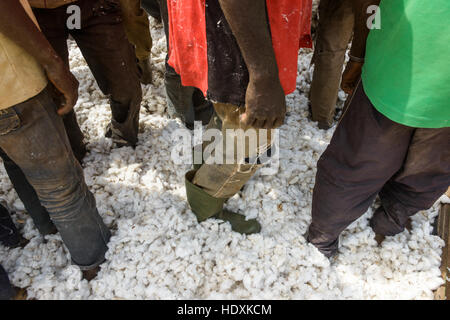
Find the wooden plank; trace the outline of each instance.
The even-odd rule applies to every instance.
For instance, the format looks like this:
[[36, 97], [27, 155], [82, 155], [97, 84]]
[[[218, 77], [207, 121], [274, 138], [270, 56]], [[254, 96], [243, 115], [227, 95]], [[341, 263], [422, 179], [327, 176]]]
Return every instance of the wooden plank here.
[[443, 278], [446, 281], [444, 285], [438, 289], [435, 293], [435, 299], [442, 300], [450, 300], [450, 242], [450, 204], [443, 204], [439, 215], [437, 228], [438, 234], [445, 242], [445, 247], [443, 248], [442, 257], [441, 270]]

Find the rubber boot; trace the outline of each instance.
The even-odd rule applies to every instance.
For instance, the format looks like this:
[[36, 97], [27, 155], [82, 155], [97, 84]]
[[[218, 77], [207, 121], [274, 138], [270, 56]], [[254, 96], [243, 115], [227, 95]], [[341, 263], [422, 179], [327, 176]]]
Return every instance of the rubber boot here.
[[197, 218], [198, 222], [202, 222], [210, 218], [214, 218], [229, 222], [231, 225], [233, 231], [243, 234], [247, 234], [260, 233], [261, 227], [256, 219], [246, 220], [245, 216], [223, 209], [224, 203], [229, 199], [221, 198], [216, 198], [208, 194], [201, 188], [192, 183], [196, 171], [193, 170], [186, 173], [185, 179], [187, 198], [191, 208]]

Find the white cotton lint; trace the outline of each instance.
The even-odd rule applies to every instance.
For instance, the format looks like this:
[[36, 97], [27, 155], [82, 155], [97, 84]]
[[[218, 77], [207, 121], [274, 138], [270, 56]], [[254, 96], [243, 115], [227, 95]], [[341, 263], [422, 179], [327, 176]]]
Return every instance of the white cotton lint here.
[[[311, 50], [300, 50], [298, 90], [287, 98], [289, 116], [280, 131], [281, 161], [277, 176], [256, 175], [239, 195], [230, 199], [228, 207], [239, 210], [249, 218], [257, 218], [262, 226], [261, 234], [246, 237], [233, 232], [229, 224], [214, 219], [198, 224], [186, 201], [184, 189], [184, 173], [190, 166], [175, 164], [169, 159], [173, 145], [170, 134], [183, 127], [180, 121], [172, 119], [167, 113], [163, 78], [166, 49], [163, 28], [152, 20], [154, 85], [143, 87], [143, 106], [140, 117], [141, 134], [136, 149], [128, 148], [112, 149], [111, 140], [103, 136], [111, 115], [107, 99], [100, 91], [78, 48], [70, 41], [70, 66], [80, 83], [80, 98], [75, 108], [82, 129], [85, 133], [89, 151], [84, 163], [86, 182], [96, 198], [99, 212], [107, 224], [113, 228], [106, 259], [97, 277], [89, 283], [82, 279], [79, 268], [70, 264], [70, 256], [59, 235], [47, 236], [44, 243], [29, 217], [20, 213], [26, 223], [18, 225], [30, 243], [23, 249], [6, 249], [0, 245], [0, 262], [7, 270], [14, 286], [27, 288], [28, 297], [38, 299], [336, 299], [433, 299], [433, 291], [442, 283], [439, 270], [443, 241], [431, 234], [431, 222], [439, 210], [438, 205], [414, 217], [412, 233], [406, 232], [388, 239], [378, 248], [367, 222], [373, 209], [342, 233], [340, 253], [331, 263], [303, 238], [311, 219], [310, 213], [317, 161], [331, 139], [333, 129], [327, 131], [319, 130], [316, 124], [308, 120], [307, 95], [312, 77]], [[0, 173], [0, 197], [11, 208], [23, 209], [2, 167]]]

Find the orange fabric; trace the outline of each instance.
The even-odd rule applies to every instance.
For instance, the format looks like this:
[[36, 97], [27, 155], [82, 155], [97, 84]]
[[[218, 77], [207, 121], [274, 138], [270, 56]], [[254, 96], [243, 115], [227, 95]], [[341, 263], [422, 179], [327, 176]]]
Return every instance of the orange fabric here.
[[168, 62], [181, 77], [183, 85], [197, 87], [206, 95], [208, 87], [208, 71], [206, 29], [205, 4], [205, 0], [167, 0], [169, 20], [169, 60]]
[[[168, 0], [169, 26], [170, 33], [169, 38], [169, 63], [181, 77], [183, 86], [193, 86], [198, 88], [206, 95], [208, 88], [208, 65], [205, 16], [205, 0]], [[312, 47], [310, 31], [312, 0], [267, 0], [268, 13], [272, 36], [272, 40], [279, 69], [279, 77], [286, 94], [293, 92], [296, 87], [298, 52], [300, 47]]]

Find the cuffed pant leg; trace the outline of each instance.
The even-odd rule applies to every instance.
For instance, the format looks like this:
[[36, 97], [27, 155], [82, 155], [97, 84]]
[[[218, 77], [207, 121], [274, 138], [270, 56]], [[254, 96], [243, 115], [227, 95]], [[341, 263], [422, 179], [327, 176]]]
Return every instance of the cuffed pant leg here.
[[357, 89], [353, 99], [335, 132], [329, 146], [318, 161], [315, 187], [313, 192], [312, 213], [312, 220], [308, 234], [308, 240], [327, 256], [333, 255], [338, 247], [338, 237], [345, 228], [365, 213], [385, 183], [402, 167], [414, 129], [395, 123], [384, 116], [375, 109], [365, 94], [361, 84]]
[[333, 120], [342, 73], [346, 50], [353, 33], [354, 17], [350, 0], [334, 1], [336, 0], [321, 0], [319, 7], [319, 20], [318, 33], [313, 60], [315, 67], [310, 92], [310, 96], [313, 121], [324, 122], [331, 126]]
[[[221, 158], [223, 164], [208, 164], [208, 159], [206, 159], [206, 163], [202, 165], [195, 175], [193, 181], [194, 184], [201, 187], [209, 194], [216, 198], [230, 198], [239, 191], [261, 166], [257, 161], [258, 156], [266, 153], [270, 148], [272, 140], [270, 130], [266, 130], [247, 128], [241, 127], [239, 119], [240, 115], [244, 112], [244, 108], [226, 104], [222, 104], [216, 103], [214, 107], [217, 115], [221, 121], [216, 123], [221, 123], [221, 140], [217, 143], [223, 145], [224, 154], [214, 158], [217, 160]], [[234, 135], [237, 129], [245, 130], [252, 129], [248, 132], [253, 132], [256, 140], [254, 146], [250, 143], [240, 144]], [[226, 152], [227, 141], [229, 145], [234, 145], [234, 152]], [[238, 148], [243, 148], [241, 153], [237, 152]], [[231, 132], [226, 130], [234, 130]]]
[[412, 138], [404, 164], [401, 170], [386, 183], [379, 194], [384, 211], [378, 211], [371, 220], [371, 226], [376, 233], [388, 236], [393, 236], [403, 231], [408, 219], [419, 211], [429, 209], [447, 189], [450, 182], [450, 128], [442, 128], [438, 129], [416, 129]]
[[73, 261], [82, 268], [89, 269], [98, 265], [103, 262], [110, 234], [96, 210], [94, 197], [89, 191], [85, 183], [82, 169], [72, 153], [62, 119], [56, 114], [56, 106], [46, 89], [34, 98], [8, 109], [0, 117], [0, 146], [5, 152], [22, 170], [26, 178], [36, 191], [40, 201], [49, 213], [71, 255]]

